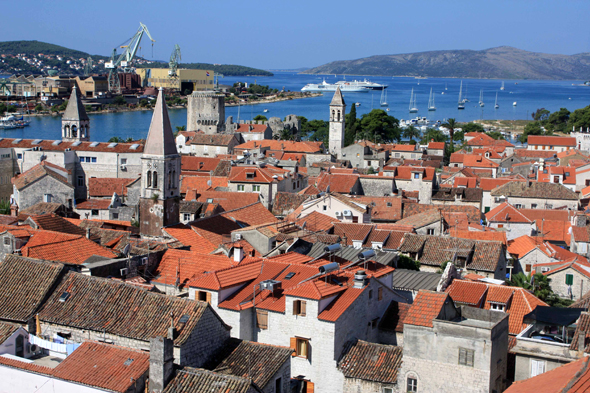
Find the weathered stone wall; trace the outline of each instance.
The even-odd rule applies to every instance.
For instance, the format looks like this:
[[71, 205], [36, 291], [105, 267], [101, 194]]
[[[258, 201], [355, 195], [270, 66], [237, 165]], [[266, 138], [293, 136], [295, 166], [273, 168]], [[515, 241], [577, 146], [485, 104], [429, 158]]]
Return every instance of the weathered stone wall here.
[[[489, 227], [497, 230], [498, 231], [504, 231], [506, 234], [507, 240], [512, 240], [525, 235], [530, 236], [534, 235], [535, 228], [536, 228], [534, 223], [516, 223], [510, 222], [506, 223], [490, 222]], [[500, 229], [499, 225], [503, 225]]]
[[532, 377], [532, 364], [531, 364], [533, 360], [537, 361], [544, 362], [545, 372], [549, 371], [568, 363], [569, 362], [548, 359], [545, 357], [540, 357], [524, 356], [519, 353], [516, 357], [515, 370], [515, 381], [518, 381], [530, 378]]
[[180, 359], [179, 364], [186, 366], [197, 367], [202, 367], [209, 357], [221, 347], [230, 336], [230, 331], [211, 306], [207, 308], [199, 320], [186, 343], [180, 349]]
[[75, 197], [73, 188], [49, 176], [45, 176], [37, 181], [28, 185], [17, 193], [15, 191], [15, 197], [20, 211], [41, 202], [44, 202], [44, 194], [51, 194], [51, 202], [60, 203], [67, 207], [74, 202]]
[[393, 178], [387, 177], [377, 177], [373, 178], [365, 177], [361, 177], [360, 180], [363, 195], [379, 197], [392, 195], [393, 190], [394, 186]]
[[[568, 268], [549, 275], [551, 289], [560, 297], [576, 301], [580, 299], [584, 294], [590, 290], [590, 279], [586, 276], [571, 268]], [[566, 285], [566, 277], [570, 273], [573, 277], [573, 283], [570, 290], [568, 285]]]
[[207, 91], [203, 92], [194, 92], [188, 97], [187, 112], [187, 131], [194, 131], [200, 130], [208, 134], [213, 134], [225, 131], [225, 103], [223, 94], [218, 94], [212, 91]]
[[[560, 207], [565, 207], [571, 210], [577, 210], [579, 204], [578, 200], [549, 199], [526, 198], [512, 196], [506, 198], [506, 201], [514, 206], [518, 204], [524, 209], [554, 209]], [[496, 201], [495, 196], [491, 195], [491, 209], [493, 209], [504, 202], [504, 200], [500, 200]]]
[[385, 384], [377, 382], [363, 380], [359, 379], [351, 378], [345, 378], [342, 393], [383, 393], [385, 388], [391, 388], [393, 393], [397, 393], [400, 392], [396, 384]]

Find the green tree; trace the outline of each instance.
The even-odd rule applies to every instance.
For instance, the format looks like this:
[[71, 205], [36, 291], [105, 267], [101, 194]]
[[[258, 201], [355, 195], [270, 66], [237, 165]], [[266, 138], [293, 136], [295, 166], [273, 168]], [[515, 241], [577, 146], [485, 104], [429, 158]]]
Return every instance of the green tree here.
[[276, 139], [281, 140], [294, 140], [294, 136], [291, 131], [291, 130], [284, 128], [286, 129], [281, 130], [281, 131], [277, 137], [276, 135]]
[[361, 130], [360, 134], [362, 139], [371, 140], [377, 143], [385, 142], [400, 141], [401, 139], [401, 131], [399, 127], [399, 122], [395, 117], [387, 115], [387, 113], [380, 109], [374, 109], [370, 112], [362, 115], [360, 123]]
[[112, 137], [107, 141], [110, 143], [129, 143], [134, 141], [133, 138], [130, 137], [126, 138], [127, 139], [116, 136]]
[[264, 122], [268, 121], [268, 118], [266, 116], [259, 114], [252, 119], [255, 121], [264, 121]]
[[496, 140], [501, 140], [505, 139], [502, 134], [501, 132], [497, 131], [489, 131], [491, 132], [487, 132], [486, 134]]
[[548, 130], [556, 132], [568, 132], [572, 128], [567, 129], [567, 124], [569, 120], [571, 112], [564, 108], [560, 108], [560, 110], [552, 113], [548, 118], [548, 119], [544, 121], [544, 125], [546, 128]]
[[553, 307], [566, 307], [572, 304], [574, 302], [569, 299], [562, 299], [553, 292], [550, 285], [551, 279], [541, 273], [536, 273], [532, 276], [520, 272], [517, 274], [513, 275], [511, 280], [506, 280], [506, 285], [520, 287], [532, 291], [535, 296], [544, 301]]
[[0, 214], [7, 215], [11, 213], [10, 206], [10, 202], [6, 201], [1, 201], [0, 204]]
[[419, 271], [420, 266], [420, 262], [413, 259], [407, 256], [403, 255], [400, 254], [398, 259], [396, 268], [401, 269], [405, 269], [410, 270]]
[[529, 135], [543, 135], [543, 130], [541, 125], [539, 121], [535, 121], [529, 123], [525, 126], [524, 131], [518, 138], [519, 142], [524, 143], [526, 143]]
[[461, 128], [464, 133], [477, 132], [485, 132], [485, 131], [484, 127], [480, 124], [472, 122], [464, 124], [463, 124]]
[[128, 104], [123, 96], [116, 96], [113, 101], [113, 104], [119, 106]]
[[437, 142], [446, 142], [447, 138], [442, 131], [435, 129], [427, 129], [427, 130], [423, 135], [420, 141], [421, 144], [426, 145], [430, 142], [432, 141]]
[[44, 108], [41, 104], [37, 104], [39, 105], [36, 105], [34, 109], [36, 112], [40, 112], [44, 110]]
[[309, 138], [310, 141], [314, 141], [323, 142], [327, 146], [329, 138], [329, 122], [322, 120], [311, 120], [306, 123], [307, 128], [311, 134]]
[[420, 137], [420, 132], [417, 128], [412, 125], [410, 125], [403, 130], [403, 136], [404, 138], [408, 138], [410, 141], [410, 143], [413, 142], [415, 137]]
[[[453, 148], [454, 138], [455, 128], [457, 128], [458, 124], [454, 118], [449, 118], [446, 123], [441, 124], [443, 127], [448, 129], [449, 130], [450, 142], [451, 149]], [[463, 130], [463, 132], [468, 132], [464, 130]]]
[[4, 114], [7, 110], [7, 106], [2, 102], [0, 102], [0, 115]]
[[348, 146], [354, 143], [356, 139], [359, 127], [359, 122], [357, 118], [356, 111], [356, 105], [352, 104], [349, 113], [345, 117], [345, 136], [344, 145]]
[[533, 112], [531, 116], [534, 121], [541, 121], [545, 120], [549, 118], [551, 112], [550, 111], [545, 109], [546, 108], [540, 108]]
[[464, 143], [464, 135], [465, 135], [464, 131], [456, 131], [454, 132], [453, 141], [458, 142]]
[[66, 100], [60, 105], [58, 110], [61, 111], [65, 111], [65, 108], [66, 110], [68, 104], [68, 100]]
[[590, 125], [590, 106], [583, 108], [577, 109], [570, 115], [567, 128], [569, 132], [573, 128], [578, 131], [580, 128], [587, 129]]
[[186, 125], [181, 125], [183, 126], [177, 126], [175, 127], [177, 132], [184, 131], [186, 131]]

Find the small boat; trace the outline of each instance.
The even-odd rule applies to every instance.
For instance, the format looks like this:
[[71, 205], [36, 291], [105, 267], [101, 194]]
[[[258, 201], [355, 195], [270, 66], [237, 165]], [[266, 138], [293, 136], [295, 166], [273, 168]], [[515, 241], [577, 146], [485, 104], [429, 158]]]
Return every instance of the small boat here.
[[462, 80], [461, 82], [459, 95], [458, 104], [458, 109], [461, 110], [465, 109], [465, 101], [462, 97]]
[[513, 106], [517, 106], [517, 102], [515, 100], [513, 103]]
[[428, 111], [436, 111], [435, 101], [433, 93], [432, 88], [431, 88], [429, 100], [428, 107]]
[[445, 90], [448, 90], [448, 87], [446, 82], [445, 85]]
[[361, 106], [361, 103], [360, 102], [356, 102], [355, 105], [357, 107]]
[[387, 99], [387, 92], [384, 88], [382, 91], [380, 103], [380, 106], [388, 106]]
[[498, 109], [499, 108], [498, 101], [498, 93], [496, 94], [495, 109]]
[[414, 94], [414, 90], [412, 87], [411, 98], [409, 108], [409, 113], [416, 113], [418, 112], [418, 108], [416, 106], [416, 99]]
[[485, 105], [483, 99], [483, 89], [481, 89], [480, 92], [479, 106], [482, 107], [486, 106]]
[[503, 80], [501, 88], [499, 89], [503, 91], [504, 89], [505, 91], [505, 87], [504, 82]]
[[446, 93], [443, 91], [440, 93], [443, 95]]
[[264, 109], [263, 111], [264, 113], [268, 113], [270, 111], [268, 109]]
[[391, 110], [388, 108], [386, 108], [386, 111], [389, 112]]

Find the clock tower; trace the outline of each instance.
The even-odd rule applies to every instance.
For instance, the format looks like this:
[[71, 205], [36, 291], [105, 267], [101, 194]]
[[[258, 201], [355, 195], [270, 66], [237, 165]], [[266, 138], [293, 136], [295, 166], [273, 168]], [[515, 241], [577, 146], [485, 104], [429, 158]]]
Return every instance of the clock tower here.
[[177, 151], [174, 136], [172, 131], [162, 88], [160, 89], [142, 156], [142, 172], [141, 179], [142, 185], [140, 203], [140, 232], [142, 236], [157, 237], [162, 236], [162, 228], [179, 223], [180, 187], [179, 183], [181, 164], [181, 158]]

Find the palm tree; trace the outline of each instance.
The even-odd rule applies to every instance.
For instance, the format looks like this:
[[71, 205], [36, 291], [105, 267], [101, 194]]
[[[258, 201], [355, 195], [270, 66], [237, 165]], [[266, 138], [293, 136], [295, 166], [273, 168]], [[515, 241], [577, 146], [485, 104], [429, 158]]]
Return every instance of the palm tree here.
[[403, 130], [403, 136], [410, 139], [412, 142], [414, 137], [419, 137], [420, 135], [420, 131], [412, 125], [410, 125]]
[[453, 138], [454, 138], [455, 127], [456, 129], [458, 124], [454, 118], [449, 118], [446, 123], [445, 123], [441, 125], [449, 130], [450, 140], [451, 151], [455, 150], [454, 149], [453, 142], [454, 142]]

